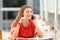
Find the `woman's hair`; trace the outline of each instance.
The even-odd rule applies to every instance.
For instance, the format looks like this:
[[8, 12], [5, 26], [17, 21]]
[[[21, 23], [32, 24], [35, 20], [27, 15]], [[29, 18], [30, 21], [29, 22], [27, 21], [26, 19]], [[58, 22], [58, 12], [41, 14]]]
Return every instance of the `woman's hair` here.
[[19, 11], [17, 17], [16, 15], [15, 21], [18, 22], [21, 18], [22, 16], [23, 18], [24, 10], [27, 8], [33, 8], [31, 6], [25, 5], [21, 7]]

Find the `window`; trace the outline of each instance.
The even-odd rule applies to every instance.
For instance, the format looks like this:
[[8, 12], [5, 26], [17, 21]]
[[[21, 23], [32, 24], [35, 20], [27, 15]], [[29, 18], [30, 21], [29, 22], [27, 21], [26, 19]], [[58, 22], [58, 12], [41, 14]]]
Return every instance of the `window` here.
[[26, 0], [3, 0], [3, 7], [21, 7], [21, 6], [26, 4]]
[[33, 3], [33, 9], [35, 14], [39, 14], [40, 12], [40, 5], [39, 0], [34, 0]]
[[15, 18], [18, 13], [18, 11], [3, 11], [3, 25], [2, 29], [5, 31], [10, 31], [12, 22]]
[[3, 20], [11, 20], [15, 19], [15, 18], [18, 13], [17, 11], [3, 11]]
[[[32, 5], [33, 8], [33, 10], [35, 14], [39, 14], [40, 13], [39, 8], [40, 6], [39, 6], [39, 0], [31, 0], [31, 1], [29, 0], [27, 1], [27, 0], [3, 0], [3, 7], [2, 7], [3, 16], [2, 17], [3, 17], [3, 25], [2, 25], [3, 27], [2, 27], [4, 31], [6, 30], [6, 31], [10, 31], [11, 28], [11, 24], [13, 20], [16, 18], [16, 16], [18, 14], [19, 7], [23, 6], [23, 5], [27, 4], [31, 6]], [[33, 5], [32, 4], [33, 4]]]

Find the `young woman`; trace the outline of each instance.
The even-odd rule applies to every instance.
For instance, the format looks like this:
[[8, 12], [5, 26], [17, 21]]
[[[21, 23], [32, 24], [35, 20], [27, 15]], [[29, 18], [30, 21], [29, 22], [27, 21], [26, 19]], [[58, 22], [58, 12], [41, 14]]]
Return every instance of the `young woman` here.
[[[18, 14], [16, 18], [13, 22], [11, 26], [11, 38], [34, 38], [36, 34], [38, 37], [43, 37], [43, 35], [39, 28], [38, 27], [36, 23], [36, 18], [33, 13], [32, 7], [30, 6], [25, 5], [20, 8], [22, 9], [20, 9]], [[33, 16], [33, 17], [32, 18], [32, 16]]]

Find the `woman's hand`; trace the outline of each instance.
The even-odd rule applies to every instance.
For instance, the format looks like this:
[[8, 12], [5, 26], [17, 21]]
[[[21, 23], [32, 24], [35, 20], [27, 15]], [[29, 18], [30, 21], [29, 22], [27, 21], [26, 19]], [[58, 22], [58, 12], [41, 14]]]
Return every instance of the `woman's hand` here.
[[43, 33], [42, 32], [39, 28], [36, 21], [37, 21], [36, 18], [36, 16], [34, 16], [35, 18], [36, 19], [32, 20], [36, 28], [37, 34], [37, 36], [42, 38], [43, 37]]
[[24, 18], [25, 17], [21, 17], [21, 18], [18, 23], [22, 23]]

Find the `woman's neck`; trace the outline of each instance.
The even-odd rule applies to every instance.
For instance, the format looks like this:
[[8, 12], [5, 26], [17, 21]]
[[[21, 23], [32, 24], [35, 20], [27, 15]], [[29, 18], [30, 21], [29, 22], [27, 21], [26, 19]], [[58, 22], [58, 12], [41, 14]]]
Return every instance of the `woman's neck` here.
[[25, 18], [24, 19], [23, 24], [26, 28], [27, 27], [29, 23], [29, 19]]
[[27, 22], [30, 20], [28, 18], [24, 18], [24, 21]]

